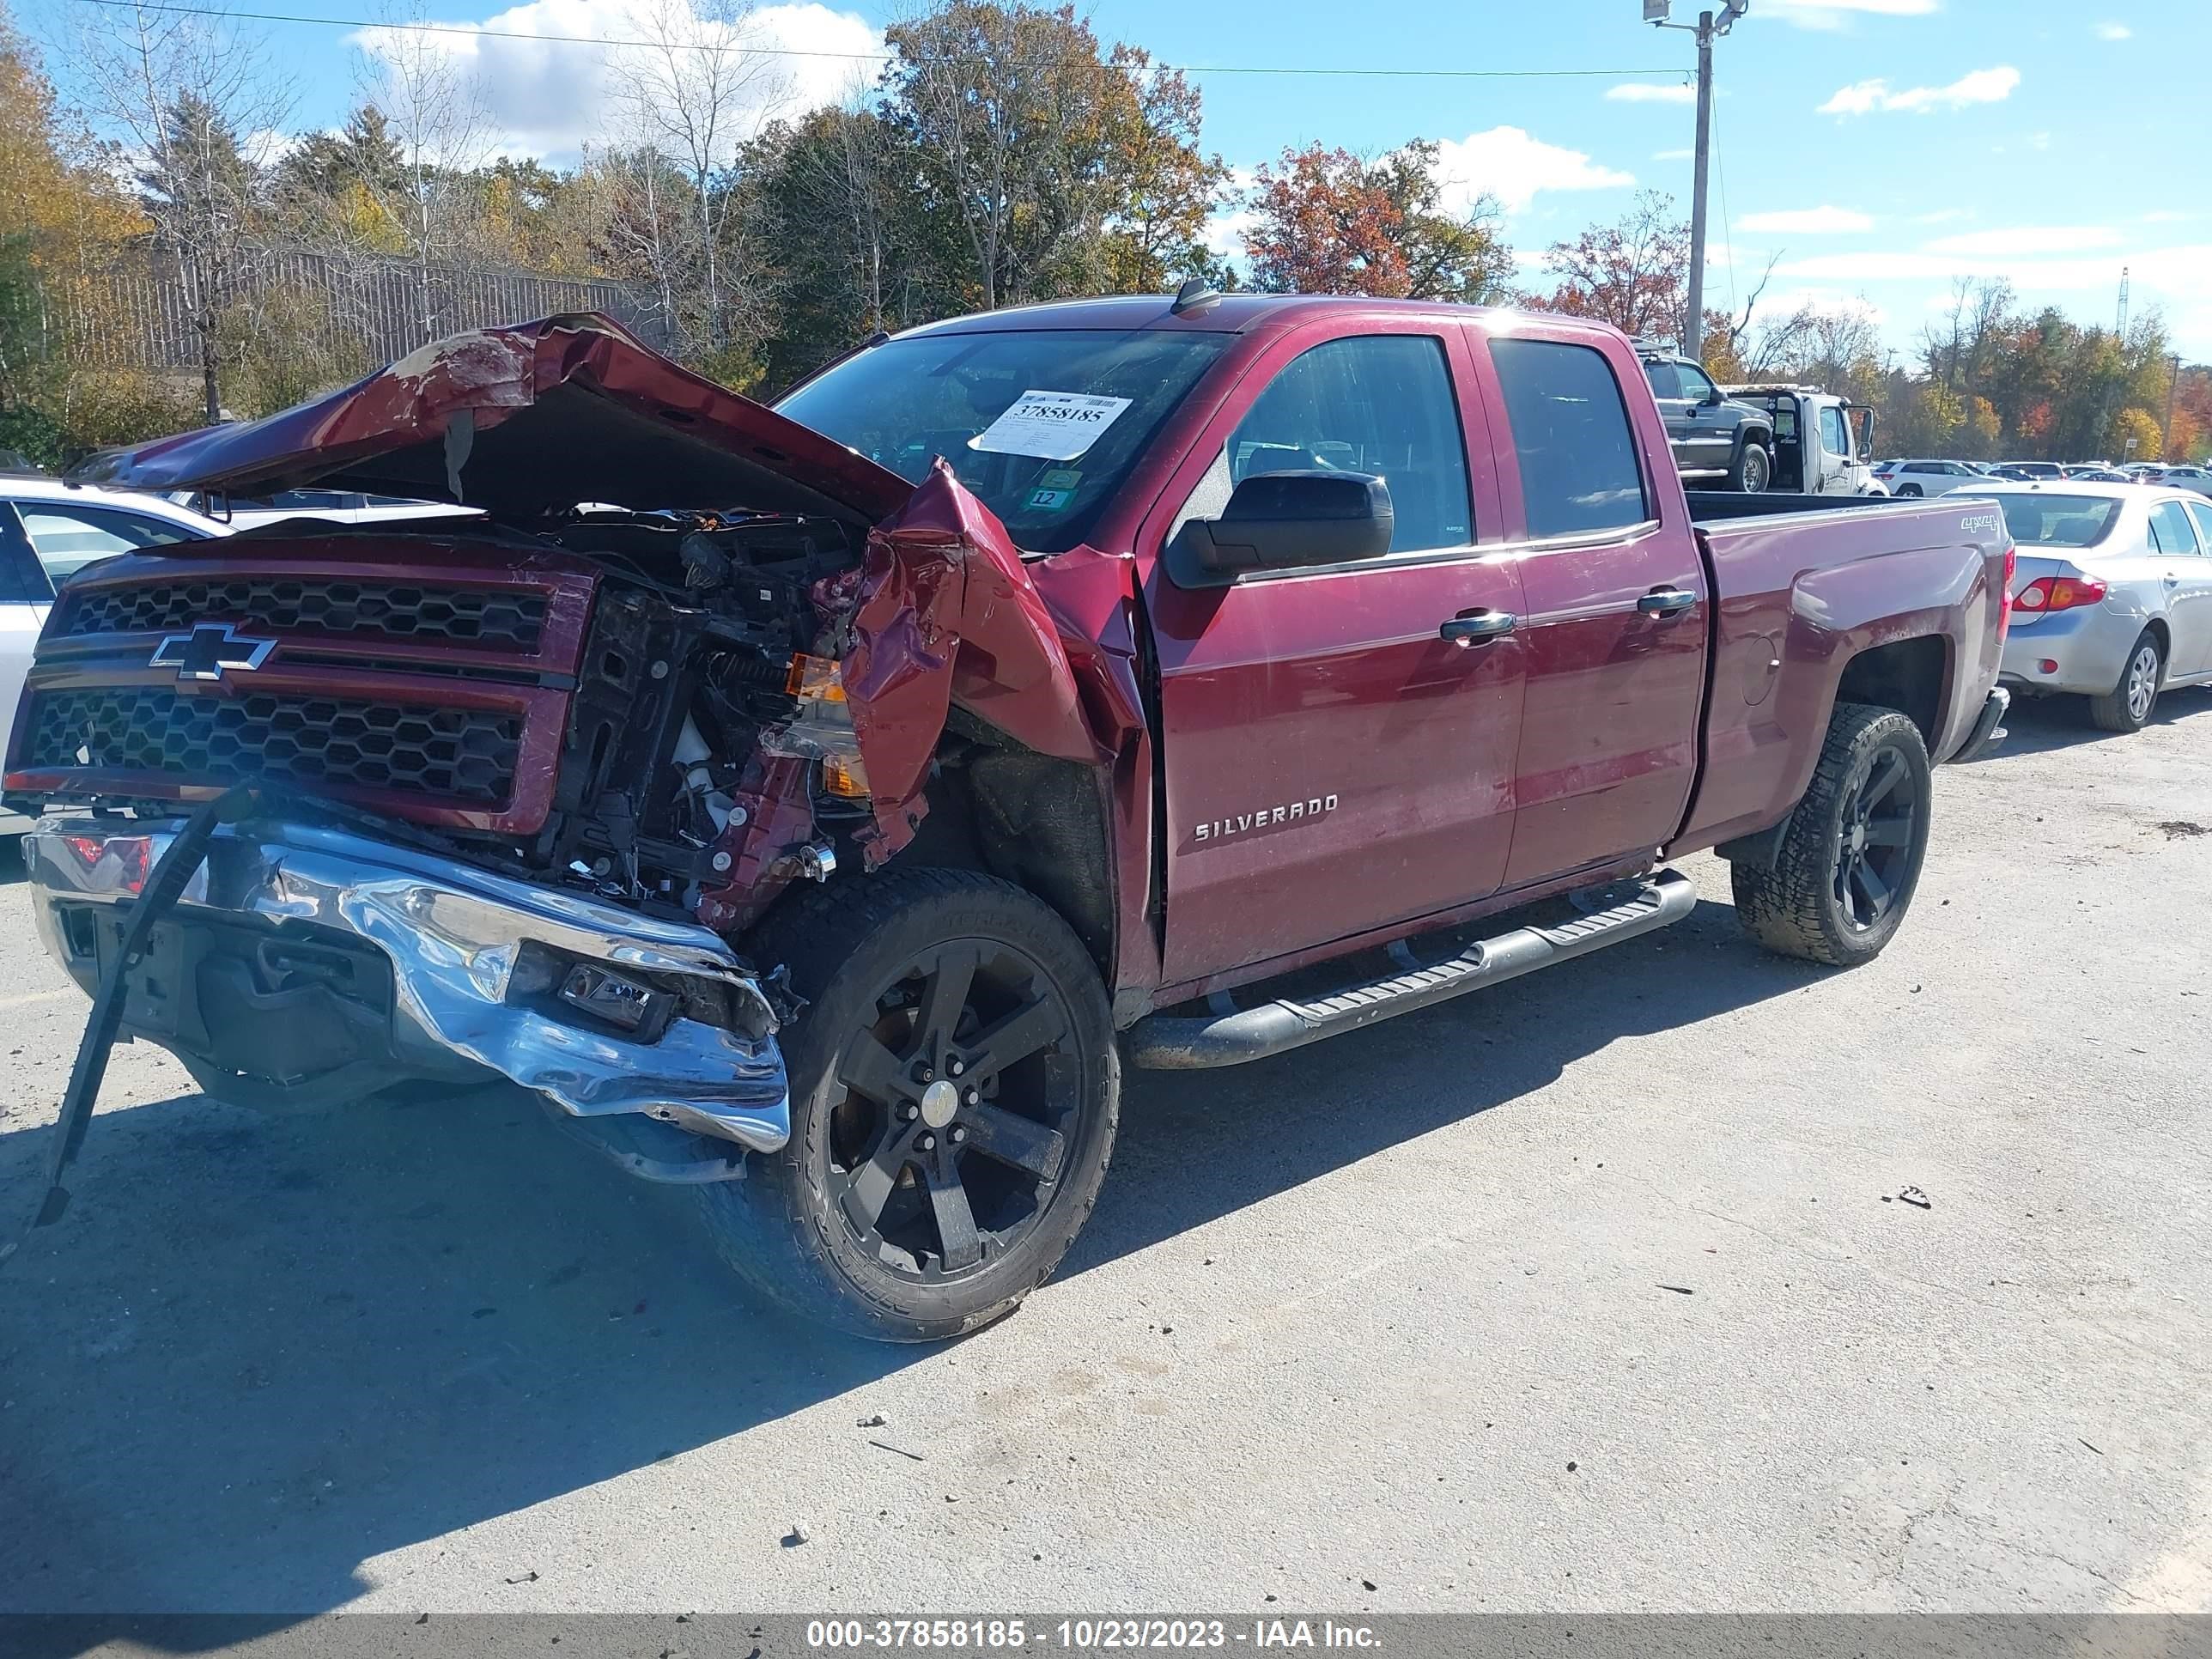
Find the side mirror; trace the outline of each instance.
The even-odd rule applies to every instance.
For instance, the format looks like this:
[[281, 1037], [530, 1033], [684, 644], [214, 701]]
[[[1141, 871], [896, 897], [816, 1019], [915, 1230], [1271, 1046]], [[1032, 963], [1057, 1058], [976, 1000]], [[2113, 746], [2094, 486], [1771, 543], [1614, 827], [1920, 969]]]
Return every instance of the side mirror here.
[[1205, 576], [1221, 580], [1248, 570], [1331, 565], [1377, 556], [1389, 550], [1395, 527], [1395, 514], [1387, 485], [1380, 476], [1316, 470], [1266, 473], [1248, 477], [1236, 486], [1218, 520], [1188, 521], [1177, 535], [1177, 550]]
[[1725, 400], [1725, 395], [1716, 384], [1702, 400], [1701, 406], [1710, 408], [1719, 407]]

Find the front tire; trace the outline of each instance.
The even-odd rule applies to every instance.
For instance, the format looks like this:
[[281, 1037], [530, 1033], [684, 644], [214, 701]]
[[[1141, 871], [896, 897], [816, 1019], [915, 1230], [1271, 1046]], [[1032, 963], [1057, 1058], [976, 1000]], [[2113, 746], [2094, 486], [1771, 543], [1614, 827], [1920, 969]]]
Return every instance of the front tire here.
[[1923, 492], [1922, 487], [1917, 484], [1906, 484], [1899, 487], [1895, 493], [1899, 498], [1917, 499], [1923, 496]]
[[2146, 629], [2130, 649], [2129, 656], [2112, 691], [2089, 698], [2090, 718], [2100, 730], [2129, 734], [2141, 730], [2149, 719], [2162, 686], [2165, 662], [2165, 651], [2155, 632]]
[[1730, 468], [1729, 483], [1731, 489], [1747, 494], [1764, 493], [1768, 488], [1771, 476], [1771, 464], [1766, 450], [1755, 441], [1746, 441]]
[[1831, 966], [1856, 966], [1873, 959], [1893, 937], [1911, 900], [1927, 848], [1932, 773], [1923, 736], [1910, 718], [1895, 710], [1844, 702], [1838, 705], [1810, 787], [1793, 811], [1772, 869], [1733, 865], [1732, 884], [1739, 921], [1753, 938], [1778, 953]]
[[926, 1341], [951, 1337], [1003, 1317], [1054, 1270], [1092, 1208], [1107, 1169], [1118, 1116], [1120, 1073], [1107, 1000], [1091, 959], [1065, 921], [1025, 890], [975, 872], [926, 869], [842, 881], [804, 896], [767, 926], [751, 953], [766, 966], [781, 963], [809, 1006], [783, 1036], [793, 1123], [785, 1148], [750, 1160], [746, 1178], [696, 1188], [719, 1250], [741, 1276], [772, 1299], [813, 1320], [878, 1340]]

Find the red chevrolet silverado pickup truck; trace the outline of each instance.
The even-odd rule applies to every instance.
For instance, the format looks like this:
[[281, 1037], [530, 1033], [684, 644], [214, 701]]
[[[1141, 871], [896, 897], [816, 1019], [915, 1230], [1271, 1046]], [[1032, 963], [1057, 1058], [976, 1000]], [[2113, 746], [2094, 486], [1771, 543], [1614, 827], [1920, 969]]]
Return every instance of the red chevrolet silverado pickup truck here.
[[1750, 933], [1784, 953], [1846, 966], [1879, 952], [1910, 905], [1930, 827], [1931, 768], [1990, 738], [2011, 544], [1992, 505], [1686, 496], [1634, 349], [1608, 328], [1532, 314], [1370, 300], [1217, 295], [1058, 304], [961, 319], [870, 343], [767, 408], [684, 371], [600, 318], [571, 316], [449, 338], [314, 404], [99, 459], [86, 475], [126, 487], [259, 494], [309, 484], [469, 503], [488, 517], [355, 527], [295, 521], [114, 558], [64, 586], [40, 642], [7, 759], [7, 798], [45, 817], [26, 848], [41, 933], [107, 1025], [171, 1048], [210, 1094], [279, 1100], [504, 1076], [637, 1176], [692, 1184], [732, 1264], [787, 1304], [878, 1337], [933, 1339], [1001, 1316], [1051, 1272], [1096, 1200], [1114, 1140], [1121, 1066], [1202, 1067], [1271, 1055], [1667, 926], [1693, 902], [1670, 857], [1718, 847]]

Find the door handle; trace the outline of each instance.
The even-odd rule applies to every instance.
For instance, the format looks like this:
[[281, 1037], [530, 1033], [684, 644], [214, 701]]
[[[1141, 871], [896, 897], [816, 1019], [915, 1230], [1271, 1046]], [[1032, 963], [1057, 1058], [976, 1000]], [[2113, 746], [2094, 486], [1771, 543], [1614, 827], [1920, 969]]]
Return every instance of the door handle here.
[[1464, 613], [1443, 623], [1439, 629], [1439, 638], [1464, 647], [1482, 643], [1510, 635], [1517, 625], [1517, 616], [1509, 611], [1484, 609]]
[[1698, 596], [1688, 591], [1676, 588], [1657, 587], [1639, 599], [1636, 605], [1639, 611], [1662, 618], [1674, 616], [1689, 609], [1697, 603]]

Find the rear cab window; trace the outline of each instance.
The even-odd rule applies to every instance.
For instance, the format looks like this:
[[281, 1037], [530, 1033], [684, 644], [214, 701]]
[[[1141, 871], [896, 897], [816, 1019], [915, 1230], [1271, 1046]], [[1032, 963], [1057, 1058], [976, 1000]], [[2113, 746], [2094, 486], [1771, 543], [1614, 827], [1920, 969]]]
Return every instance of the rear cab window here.
[[1633, 429], [1619, 382], [1605, 356], [1594, 347], [1566, 342], [1493, 336], [1487, 344], [1507, 411], [1522, 493], [1528, 537], [1538, 539], [1625, 531], [1652, 520]]

